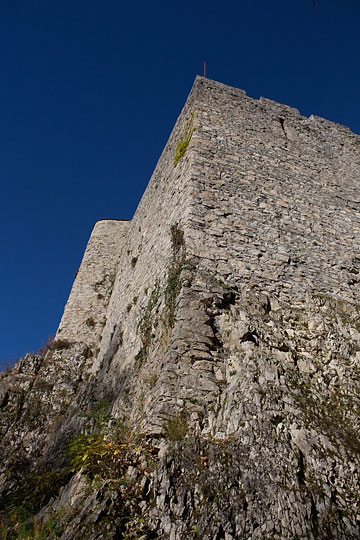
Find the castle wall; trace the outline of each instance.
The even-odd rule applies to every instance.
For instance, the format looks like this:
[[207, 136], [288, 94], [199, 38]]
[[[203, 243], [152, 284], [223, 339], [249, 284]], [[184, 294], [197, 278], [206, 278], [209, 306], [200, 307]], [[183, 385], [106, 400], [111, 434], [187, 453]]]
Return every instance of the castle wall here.
[[206, 267], [240, 288], [246, 284], [282, 297], [302, 296], [307, 292], [334, 295], [355, 301], [359, 291], [360, 252], [360, 198], [359, 194], [360, 166], [360, 138], [345, 127], [317, 117], [303, 118], [296, 109], [261, 98], [257, 100], [247, 97], [244, 92], [206, 79], [198, 78], [196, 111], [198, 127], [194, 135], [196, 143], [192, 173], [191, 247], [202, 259]]
[[80, 266], [78, 271], [55, 338], [70, 341], [81, 341], [94, 348], [98, 345], [106, 320], [106, 314], [113, 286], [118, 263], [129, 227], [129, 222], [116, 220], [102, 220], [95, 223]]
[[[116, 360], [122, 367], [132, 363], [141, 346], [138, 326], [157, 280], [164, 289], [172, 254], [171, 226], [177, 223], [185, 233], [187, 253], [199, 259], [199, 268], [240, 290], [249, 286], [281, 300], [301, 298], [308, 293], [332, 295], [355, 301], [359, 288], [360, 252], [359, 238], [360, 222], [358, 180], [360, 176], [360, 139], [347, 128], [317, 117], [305, 118], [295, 109], [263, 98], [256, 100], [246, 96], [245, 92], [198, 76], [188, 99], [179, 117], [131, 223], [104, 220], [96, 224], [56, 336], [72, 340], [79, 338], [89, 344], [97, 343], [100, 353], [92, 368], [94, 372], [113, 358], [121, 342], [121, 353]], [[192, 114], [194, 133], [183, 158], [174, 166], [176, 147]]]
[[[360, 215], [358, 190], [360, 138], [345, 127], [317, 117], [305, 118], [295, 109], [263, 98], [256, 100], [246, 96], [245, 92], [198, 76], [130, 225], [118, 265], [111, 299], [108, 306], [98, 357], [92, 368], [94, 372], [113, 358], [122, 366], [131, 365], [141, 346], [138, 325], [157, 280], [164, 288], [172, 253], [170, 228], [176, 222], [184, 230], [188, 254], [199, 258], [199, 268], [240, 290], [249, 286], [284, 301], [304, 298], [307, 293], [328, 294], [354, 301], [358, 292]], [[193, 112], [195, 129], [188, 150], [175, 168], [174, 161], [176, 147]], [[116, 354], [121, 341], [121, 352]]]

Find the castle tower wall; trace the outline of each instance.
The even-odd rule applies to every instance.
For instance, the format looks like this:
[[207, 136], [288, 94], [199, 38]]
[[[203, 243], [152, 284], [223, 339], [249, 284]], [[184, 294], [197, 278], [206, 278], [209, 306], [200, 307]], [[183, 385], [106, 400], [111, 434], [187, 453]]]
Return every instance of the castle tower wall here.
[[254, 100], [241, 91], [200, 77], [197, 82], [197, 116], [198, 128], [194, 136], [196, 144], [192, 169], [192, 187], [191, 234], [194, 253], [200, 255], [205, 265], [224, 279], [240, 287], [247, 284], [285, 298], [303, 297], [306, 292], [332, 295], [358, 302], [360, 261], [360, 198], [359, 194], [360, 164], [360, 138], [345, 127], [314, 116], [308, 118], [301, 116], [296, 109], [262, 98]]
[[[164, 279], [171, 256], [170, 228], [175, 223], [179, 223], [186, 233], [187, 251], [199, 258], [204, 269], [239, 287], [245, 284], [281, 298], [300, 297], [312, 292], [336, 296], [355, 301], [359, 290], [358, 276], [360, 268], [360, 202], [358, 185], [360, 174], [360, 138], [345, 127], [318, 117], [303, 118], [296, 109], [262, 98], [258, 100], [248, 97], [245, 92], [198, 76], [191, 92], [175, 126], [131, 223], [107, 220], [96, 223], [58, 330], [57, 338], [78, 339], [94, 343], [102, 335], [102, 355], [107, 348], [121, 319], [123, 324], [133, 317], [132, 335], [128, 343], [129, 358], [139, 346], [136, 330], [136, 321], [146, 302], [145, 290], [149, 291], [157, 279]], [[175, 168], [174, 163], [177, 144], [184, 134], [185, 124], [191, 120], [194, 130], [189, 146]], [[113, 296], [110, 302], [111, 281], [115, 281]]]
[[70, 342], [81, 341], [93, 348], [97, 346], [106, 321], [106, 313], [112, 291], [119, 259], [129, 227], [129, 222], [117, 220], [102, 220], [95, 223], [65, 308], [55, 339], [66, 340]]
[[[100, 347], [100, 354], [93, 366], [94, 371], [117, 350], [116, 342], [122, 342], [121, 366], [132, 363], [141, 346], [138, 328], [139, 322], [157, 280], [164, 285], [172, 257], [171, 226], [177, 222], [185, 234], [187, 254], [198, 259], [199, 268], [238, 289], [254, 288], [276, 299], [293, 302], [312, 293], [331, 295], [354, 301], [358, 293], [360, 215], [358, 190], [360, 138], [345, 127], [317, 117], [303, 118], [296, 109], [262, 98], [258, 100], [248, 97], [245, 92], [198, 76], [194, 86], [174, 128], [131, 223], [119, 263]], [[177, 145], [183, 136], [186, 124], [191, 120], [194, 129], [189, 146], [178, 164], [174, 166]]]

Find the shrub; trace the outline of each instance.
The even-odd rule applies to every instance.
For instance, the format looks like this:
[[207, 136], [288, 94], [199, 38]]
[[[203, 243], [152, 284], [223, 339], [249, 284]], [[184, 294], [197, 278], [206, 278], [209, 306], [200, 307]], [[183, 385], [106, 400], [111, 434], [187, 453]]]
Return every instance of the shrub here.
[[85, 322], [88, 327], [92, 329], [95, 327], [95, 319], [92, 317], [88, 317]]
[[91, 477], [98, 475], [106, 478], [114, 475], [118, 475], [120, 469], [126, 469], [131, 463], [131, 458], [129, 461], [128, 443], [116, 443], [108, 440], [103, 433], [95, 433], [89, 434], [82, 434], [70, 442], [67, 448], [67, 453], [74, 471], [82, 470]]
[[43, 540], [60, 538], [65, 528], [56, 519], [56, 515], [51, 517], [43, 523], [41, 525], [35, 515], [33, 517], [25, 508], [19, 508], [12, 511], [0, 522], [0, 537], [7, 540]]
[[[65, 450], [71, 464], [73, 472], [81, 470], [91, 478], [97, 477], [106, 480], [116, 480], [118, 481], [126, 475], [127, 470], [130, 465], [136, 467], [141, 462], [141, 455], [146, 455], [151, 461], [153, 448], [146, 442], [144, 433], [137, 435], [130, 431], [126, 425], [105, 413], [105, 421], [95, 422], [94, 430], [90, 433], [83, 433], [70, 440]], [[112, 427], [107, 425], [112, 422]]]
[[39, 356], [45, 357], [46, 353], [51, 349], [54, 342], [55, 336], [50, 336], [46, 339], [48, 340], [41, 346], [36, 354], [41, 355]]
[[178, 441], [182, 441], [185, 437], [188, 431], [188, 419], [185, 413], [181, 413], [180, 415], [174, 418], [168, 420], [166, 430], [166, 438], [173, 442]]

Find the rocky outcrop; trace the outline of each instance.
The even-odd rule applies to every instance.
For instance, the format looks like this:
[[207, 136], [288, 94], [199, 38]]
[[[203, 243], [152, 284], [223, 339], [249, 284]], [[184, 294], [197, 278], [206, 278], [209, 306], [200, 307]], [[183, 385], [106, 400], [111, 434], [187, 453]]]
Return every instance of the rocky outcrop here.
[[[108, 227], [101, 221], [101, 235], [116, 243], [117, 227], [119, 238], [115, 259], [119, 260], [105, 304], [93, 287], [91, 265], [102, 273], [93, 240], [79, 272], [80, 280], [69, 300], [62, 331], [44, 357], [28, 355], [9, 372], [1, 375], [0, 414], [3, 453], [0, 511], [8, 538], [16, 538], [20, 526], [34, 537], [73, 539], [127, 538], [197, 539], [354, 539], [360, 536], [359, 484], [360, 306], [358, 302], [359, 246], [356, 231], [359, 226], [359, 138], [343, 127], [318, 118], [302, 118], [296, 110], [265, 100], [251, 100], [244, 92], [198, 77], [131, 224]], [[88, 291], [96, 325], [85, 324], [81, 290]], [[95, 305], [101, 299], [98, 318]]]

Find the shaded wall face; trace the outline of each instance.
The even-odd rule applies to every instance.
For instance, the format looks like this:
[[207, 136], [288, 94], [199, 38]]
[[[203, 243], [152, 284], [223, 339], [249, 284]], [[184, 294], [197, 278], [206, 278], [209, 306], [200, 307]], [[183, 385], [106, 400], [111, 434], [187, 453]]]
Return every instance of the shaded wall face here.
[[360, 268], [360, 245], [359, 241], [360, 213], [359, 181], [360, 175], [360, 138], [344, 127], [316, 117], [302, 118], [297, 110], [264, 99], [254, 100], [239, 91], [203, 79], [200, 84], [196, 113], [199, 127], [195, 134], [197, 144], [193, 165], [193, 196], [191, 217], [193, 233], [194, 248], [214, 271], [224, 278], [239, 284], [249, 283], [269, 292], [302, 296], [305, 291], [338, 295], [354, 301], [358, 292], [358, 275]]
[[190, 203], [190, 178], [192, 150], [190, 146], [178, 164], [174, 166], [177, 144], [183, 135], [186, 123], [191, 116], [193, 108], [193, 94], [190, 94], [158, 163], [132, 220], [119, 263], [111, 300], [108, 307], [106, 324], [102, 336], [98, 358], [93, 367], [94, 371], [112, 362], [112, 366], [119, 365], [123, 368], [134, 363], [134, 359], [141, 346], [141, 338], [139, 330], [139, 322], [147, 308], [152, 294], [156, 287], [160, 287], [160, 293], [163, 297], [166, 279], [173, 252], [171, 230], [175, 224], [186, 233]]
[[137, 329], [138, 322], [157, 281], [163, 284], [172, 255], [171, 227], [176, 224], [184, 230], [187, 226], [187, 218], [190, 206], [190, 186], [191, 148], [188, 149], [178, 164], [174, 165], [177, 145], [183, 136], [186, 123], [191, 117], [194, 104], [194, 91], [192, 91], [177, 121], [131, 222], [126, 222], [115, 220], [104, 220], [97, 223], [94, 227], [62, 317], [56, 336], [56, 340], [82, 341], [91, 347], [95, 360], [91, 369], [96, 371], [103, 363], [109, 355], [114, 356], [121, 340], [123, 355], [119, 363], [132, 362], [140, 346], [140, 341]]
[[85, 251], [84, 256], [77, 274], [56, 335], [56, 340], [66, 340], [70, 342], [82, 341], [92, 348], [97, 348], [106, 320], [106, 314], [114, 283], [119, 259], [129, 227], [130, 223], [125, 221], [109, 220], [102, 220], [95, 224]]

